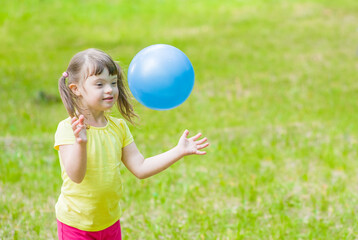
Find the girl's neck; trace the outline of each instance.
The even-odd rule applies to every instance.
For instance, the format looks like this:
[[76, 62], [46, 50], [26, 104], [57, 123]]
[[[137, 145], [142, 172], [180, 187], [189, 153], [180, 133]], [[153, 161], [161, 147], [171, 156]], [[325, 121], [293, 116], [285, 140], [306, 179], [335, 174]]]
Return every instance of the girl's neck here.
[[103, 127], [107, 125], [107, 120], [104, 113], [105, 112], [101, 112], [96, 114], [89, 112], [85, 112], [84, 115], [85, 119], [85, 123], [91, 126], [96, 127]]

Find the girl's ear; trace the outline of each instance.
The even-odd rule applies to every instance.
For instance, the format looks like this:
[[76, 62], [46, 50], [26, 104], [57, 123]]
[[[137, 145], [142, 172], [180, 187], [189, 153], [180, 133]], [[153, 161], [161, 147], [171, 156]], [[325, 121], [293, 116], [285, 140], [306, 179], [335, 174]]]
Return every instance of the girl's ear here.
[[81, 96], [81, 94], [77, 85], [73, 83], [68, 85], [70, 86], [69, 87], [72, 92], [77, 96]]

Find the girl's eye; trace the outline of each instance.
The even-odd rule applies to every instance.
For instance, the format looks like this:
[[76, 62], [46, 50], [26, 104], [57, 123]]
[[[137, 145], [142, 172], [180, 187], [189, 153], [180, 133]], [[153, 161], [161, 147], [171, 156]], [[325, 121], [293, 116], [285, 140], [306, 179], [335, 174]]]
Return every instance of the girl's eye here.
[[97, 83], [96, 86], [101, 87], [103, 85], [101, 83]]
[[118, 83], [116, 82], [112, 82], [112, 85], [116, 85]]

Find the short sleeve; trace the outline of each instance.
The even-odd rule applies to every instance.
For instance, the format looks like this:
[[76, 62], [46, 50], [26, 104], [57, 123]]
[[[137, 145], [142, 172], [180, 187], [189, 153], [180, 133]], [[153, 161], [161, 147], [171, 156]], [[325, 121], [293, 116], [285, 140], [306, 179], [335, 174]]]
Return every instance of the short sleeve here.
[[133, 137], [128, 126], [124, 120], [122, 118], [121, 120], [121, 124], [124, 128], [124, 134], [125, 132], [123, 139], [122, 146], [124, 147], [128, 145], [134, 141]]
[[70, 123], [70, 119], [68, 117], [68, 119], [61, 121], [58, 126], [57, 130], [55, 134], [55, 139], [54, 148], [57, 150], [59, 150], [59, 146], [62, 145], [74, 144], [75, 142], [75, 137]]

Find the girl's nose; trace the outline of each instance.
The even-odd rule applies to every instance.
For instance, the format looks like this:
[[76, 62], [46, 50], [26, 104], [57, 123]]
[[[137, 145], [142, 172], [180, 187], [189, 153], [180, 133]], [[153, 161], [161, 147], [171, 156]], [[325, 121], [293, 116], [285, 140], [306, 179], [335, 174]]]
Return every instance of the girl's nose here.
[[105, 90], [106, 93], [111, 93], [113, 90], [112, 86], [107, 86]]

